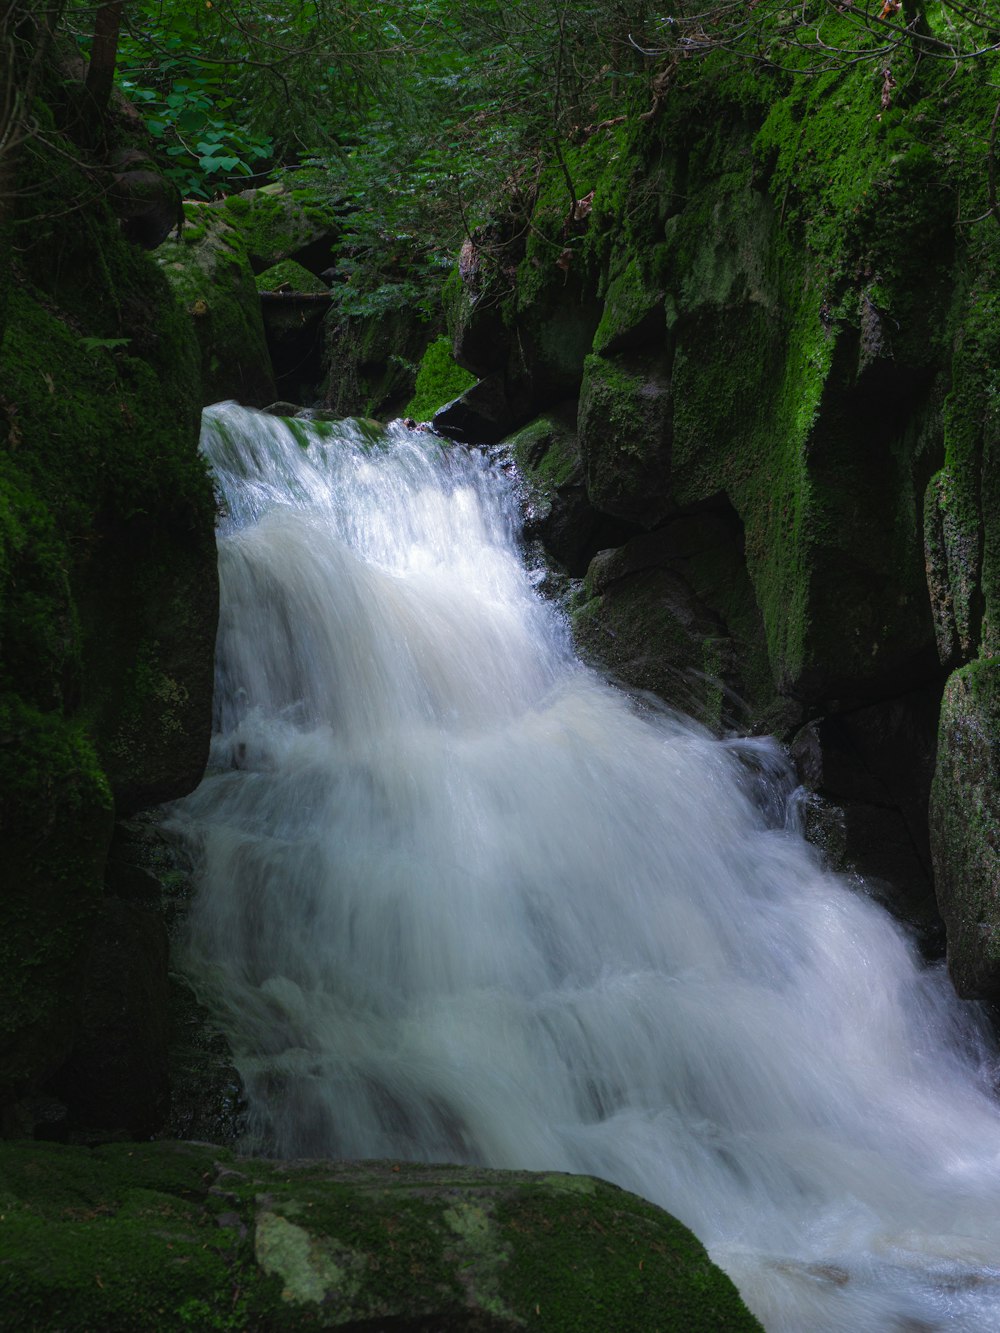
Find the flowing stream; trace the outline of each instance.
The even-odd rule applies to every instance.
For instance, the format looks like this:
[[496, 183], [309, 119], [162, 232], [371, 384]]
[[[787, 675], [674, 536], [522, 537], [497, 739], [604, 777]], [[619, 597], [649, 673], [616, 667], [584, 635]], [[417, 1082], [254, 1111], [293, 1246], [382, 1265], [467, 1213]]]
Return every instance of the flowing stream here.
[[478, 454], [399, 427], [297, 426], [225, 403], [207, 412], [202, 441], [225, 503], [218, 549], [223, 589], [212, 766], [200, 788], [172, 812], [200, 874], [184, 964], [232, 1038], [252, 1107], [250, 1147], [290, 1155], [446, 1160], [595, 1173], [662, 1204], [697, 1233], [771, 1333], [1000, 1329], [1000, 1113], [991, 1092], [995, 1059], [972, 1007], [958, 1004], [940, 967], [923, 967], [907, 935], [864, 894], [826, 871], [787, 817], [790, 783], [779, 754], [763, 742], [717, 742], [686, 720], [630, 699], [575, 661], [564, 621], [536, 592], [519, 556], [517, 500], [510, 479]]

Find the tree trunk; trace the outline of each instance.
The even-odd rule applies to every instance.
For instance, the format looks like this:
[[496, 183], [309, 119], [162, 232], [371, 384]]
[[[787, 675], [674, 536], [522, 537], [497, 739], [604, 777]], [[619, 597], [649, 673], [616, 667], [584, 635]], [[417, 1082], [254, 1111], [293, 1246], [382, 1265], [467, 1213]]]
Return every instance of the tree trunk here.
[[124, 4], [124, 0], [108, 0], [97, 9], [91, 46], [91, 55], [86, 78], [86, 87], [96, 111], [102, 118], [110, 100], [115, 70], [119, 35]]

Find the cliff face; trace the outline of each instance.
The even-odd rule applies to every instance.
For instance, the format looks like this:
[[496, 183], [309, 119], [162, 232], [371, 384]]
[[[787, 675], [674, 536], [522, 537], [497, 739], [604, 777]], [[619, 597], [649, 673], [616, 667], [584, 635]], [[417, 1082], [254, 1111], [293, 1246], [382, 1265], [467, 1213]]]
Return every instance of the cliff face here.
[[[683, 64], [657, 112], [597, 132], [565, 157], [575, 203], [559, 170], [544, 179], [530, 229], [504, 218], [473, 237], [449, 292], [456, 359], [489, 381], [494, 416], [510, 429], [554, 408], [569, 432], [530, 427], [512, 439], [523, 467], [563, 526], [553, 549], [573, 575], [586, 574], [573, 613], [581, 650], [631, 684], [653, 690], [715, 727], [775, 731], [787, 741], [818, 796], [809, 817], [836, 860], [896, 886], [896, 908], [932, 933], [931, 870], [948, 928], [951, 969], [965, 995], [995, 996], [999, 975], [991, 945], [997, 913], [995, 785], [986, 780], [999, 741], [993, 709], [997, 608], [997, 299], [1000, 229], [987, 204], [987, 144], [994, 103], [982, 63], [952, 73], [913, 64], [885, 108], [866, 64], [806, 77], [709, 66], [686, 78]], [[941, 692], [956, 669], [946, 696], [930, 826], [927, 819]], [[565, 540], [566, 516], [575, 505], [574, 541]]]
[[[107, 971], [123, 1008], [167, 981], [164, 922], [138, 891], [105, 888], [105, 864], [115, 818], [188, 791], [201, 778], [209, 735], [217, 598], [212, 487], [197, 454], [201, 393], [197, 344], [160, 271], [127, 236], [111, 208], [109, 147], [83, 148], [59, 127], [75, 123], [72, 85], [55, 80], [33, 111], [41, 131], [22, 145], [9, 172], [0, 264], [6, 299], [0, 330], [0, 834], [4, 850], [0, 882], [0, 1108], [53, 1075], [74, 1047], [92, 960], [116, 941]], [[163, 1056], [162, 1021], [146, 1005], [135, 1050], [149, 1044], [153, 1065]], [[155, 1069], [139, 1129], [162, 1093], [163, 1072]]]

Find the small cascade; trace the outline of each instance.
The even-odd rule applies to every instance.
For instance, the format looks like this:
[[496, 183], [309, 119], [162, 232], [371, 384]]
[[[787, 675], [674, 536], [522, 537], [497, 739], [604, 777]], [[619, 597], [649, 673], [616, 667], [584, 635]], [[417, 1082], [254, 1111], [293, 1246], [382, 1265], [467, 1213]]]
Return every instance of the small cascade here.
[[869, 898], [826, 870], [786, 817], [789, 783], [780, 755], [762, 742], [717, 742], [685, 719], [635, 703], [575, 661], [564, 621], [536, 594], [519, 558], [517, 505], [511, 481], [479, 454], [400, 427], [299, 425], [225, 404], [207, 412], [202, 443], [223, 497], [216, 732], [209, 776], [171, 815], [198, 868], [184, 964], [230, 1036], [252, 1105], [250, 1149], [292, 1155], [450, 1160], [594, 1173], [658, 1202], [695, 1230], [771, 1333], [1000, 1328], [1000, 1113], [992, 1094], [994, 1056], [973, 1007], [958, 1003], [941, 968], [923, 966], [906, 934]]

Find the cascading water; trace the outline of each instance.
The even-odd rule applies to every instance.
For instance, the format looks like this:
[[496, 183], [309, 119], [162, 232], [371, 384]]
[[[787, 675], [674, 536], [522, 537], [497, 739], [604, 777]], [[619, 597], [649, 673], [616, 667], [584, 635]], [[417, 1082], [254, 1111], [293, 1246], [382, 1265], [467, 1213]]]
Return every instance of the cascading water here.
[[228, 1029], [248, 1088], [257, 1145], [287, 1155], [384, 1156], [590, 1172], [659, 1202], [700, 1235], [769, 1330], [993, 1330], [1000, 1327], [1000, 1114], [990, 1092], [990, 1053], [970, 1008], [957, 1003], [940, 969], [922, 967], [907, 937], [877, 905], [827, 872], [796, 833], [768, 818], [745, 758], [776, 783], [781, 760], [764, 746], [717, 743], [683, 719], [643, 709], [575, 662], [562, 621], [535, 593], [518, 557], [516, 505], [509, 480], [474, 453], [395, 427], [380, 436], [356, 424], [292, 430], [277, 419], [224, 404], [207, 414], [203, 441], [226, 505], [219, 550], [224, 599], [218, 645], [217, 727], [210, 775], [172, 816], [200, 868], [185, 965]]

